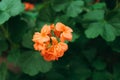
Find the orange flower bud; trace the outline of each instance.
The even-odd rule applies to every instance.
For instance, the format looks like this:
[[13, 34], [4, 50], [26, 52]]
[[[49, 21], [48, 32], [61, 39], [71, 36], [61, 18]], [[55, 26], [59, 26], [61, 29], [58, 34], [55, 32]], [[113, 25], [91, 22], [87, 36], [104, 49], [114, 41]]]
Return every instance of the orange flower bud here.
[[32, 4], [28, 2], [24, 2], [25, 8], [26, 11], [31, 10], [35, 9], [34, 8], [34, 4]]

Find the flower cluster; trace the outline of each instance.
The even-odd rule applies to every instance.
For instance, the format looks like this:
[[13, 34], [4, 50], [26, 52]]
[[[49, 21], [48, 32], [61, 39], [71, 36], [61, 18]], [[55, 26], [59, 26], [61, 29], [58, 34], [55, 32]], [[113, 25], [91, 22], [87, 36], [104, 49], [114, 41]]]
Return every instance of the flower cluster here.
[[34, 43], [34, 49], [41, 52], [41, 54], [46, 61], [50, 61], [59, 60], [57, 59], [61, 57], [65, 54], [63, 53], [68, 49], [68, 45], [64, 42], [67, 41], [71, 41], [72, 39], [72, 33], [73, 31], [70, 27], [66, 26], [63, 24], [59, 22], [57, 23], [55, 24], [57, 25], [51, 24], [53, 25], [44, 25], [40, 32], [35, 32], [34, 36], [33, 34], [33, 38], [32, 40]]

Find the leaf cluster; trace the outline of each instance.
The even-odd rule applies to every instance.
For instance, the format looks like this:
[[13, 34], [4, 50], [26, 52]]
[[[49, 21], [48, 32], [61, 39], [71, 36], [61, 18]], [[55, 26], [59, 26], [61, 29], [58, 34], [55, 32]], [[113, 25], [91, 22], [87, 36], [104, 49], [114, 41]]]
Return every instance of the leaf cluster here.
[[[120, 54], [120, 18], [120, 1], [118, 0], [114, 0], [113, 5], [114, 3], [114, 6], [111, 4], [113, 0], [57, 0], [44, 0], [39, 3], [39, 1], [34, 3], [35, 7], [35, 9], [30, 11], [26, 11], [25, 12], [23, 3], [25, 0], [22, 2], [19, 0], [1, 0], [0, 3], [0, 54], [1, 58], [0, 63], [0, 80], [119, 80], [120, 78], [120, 58], [119, 60]], [[33, 47], [32, 37], [33, 37], [34, 32], [39, 31], [41, 31], [40, 30], [44, 24], [48, 24], [57, 23], [57, 22], [61, 22], [67, 25], [73, 29], [73, 39], [72, 41], [68, 43], [69, 48], [67, 52], [65, 52], [64, 56], [57, 61], [49, 62], [44, 61], [39, 52], [36, 52]], [[12, 69], [10, 65], [11, 63], [13, 67], [17, 67], [16, 69]], [[17, 72], [18, 74], [15, 73]]]

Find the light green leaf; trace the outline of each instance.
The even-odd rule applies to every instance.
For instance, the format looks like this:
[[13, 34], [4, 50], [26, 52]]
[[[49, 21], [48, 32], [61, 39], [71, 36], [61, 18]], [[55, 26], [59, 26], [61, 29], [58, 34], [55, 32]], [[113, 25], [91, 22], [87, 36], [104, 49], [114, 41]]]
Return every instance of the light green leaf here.
[[47, 72], [51, 69], [52, 65], [51, 62], [47, 62], [44, 60], [43, 59], [40, 54], [39, 52], [30, 51], [27, 51], [23, 52], [23, 53], [20, 58], [19, 63], [20, 66], [23, 72], [32, 76], [33, 76], [39, 73], [39, 72], [43, 72], [43, 73]]
[[21, 2], [21, 0], [2, 0], [2, 2], [6, 4], [7, 7], [5, 11], [6, 12], [11, 16], [13, 16], [17, 15], [23, 11], [24, 10], [24, 6]]
[[83, 20], [86, 21], [97, 21], [105, 19], [104, 18], [104, 12], [105, 14], [104, 10], [92, 10], [94, 11], [90, 11], [83, 16]]
[[10, 15], [8, 13], [0, 11], [0, 24], [2, 24], [9, 19]]
[[0, 2], [0, 11], [4, 11], [7, 7], [7, 6], [4, 2]]
[[6, 80], [7, 76], [7, 67], [5, 63], [1, 63], [3, 64], [0, 64], [0, 80]]
[[22, 12], [24, 10], [24, 6], [21, 2], [21, 0], [2, 0], [0, 3], [0, 24], [2, 24], [6, 21], [12, 16], [15, 16]]
[[82, 7], [84, 6], [84, 2], [81, 0], [77, 1], [71, 1], [70, 4], [67, 9], [66, 15], [71, 17], [75, 17], [79, 15], [78, 14], [82, 12], [83, 8]]

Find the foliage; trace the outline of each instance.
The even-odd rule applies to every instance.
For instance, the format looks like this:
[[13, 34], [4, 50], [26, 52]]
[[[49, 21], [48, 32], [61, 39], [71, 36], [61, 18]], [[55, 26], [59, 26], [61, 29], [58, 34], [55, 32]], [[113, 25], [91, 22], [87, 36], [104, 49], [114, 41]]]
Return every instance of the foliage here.
[[[0, 80], [120, 80], [120, 43], [120, 6], [120, 0], [60, 0], [5, 0], [1, 0], [0, 3]], [[68, 43], [69, 48], [67, 52], [65, 52], [64, 56], [57, 61], [47, 62], [41, 57], [40, 53], [34, 50], [33, 45], [32, 39], [34, 32], [39, 31], [44, 24], [49, 24], [56, 23], [61, 22], [67, 25], [73, 29], [73, 37], [72, 41]], [[25, 10], [25, 6], [24, 2], [28, 1], [35, 5], [34, 9], [30, 10]]]

